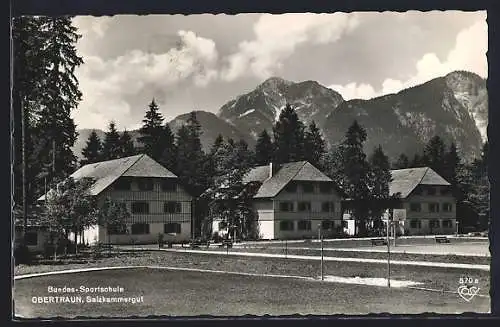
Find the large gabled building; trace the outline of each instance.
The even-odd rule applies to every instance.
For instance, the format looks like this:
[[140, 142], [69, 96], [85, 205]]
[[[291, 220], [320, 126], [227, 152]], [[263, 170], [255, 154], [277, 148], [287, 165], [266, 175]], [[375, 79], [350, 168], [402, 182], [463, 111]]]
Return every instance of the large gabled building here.
[[[192, 198], [179, 183], [178, 177], [160, 164], [144, 154], [85, 165], [71, 175], [76, 180], [88, 177], [96, 180], [89, 191], [96, 198], [100, 207], [107, 198], [124, 203], [131, 214], [123, 226], [111, 226], [107, 229], [103, 226], [96, 226], [84, 231], [84, 242], [89, 244], [100, 242], [117, 244], [150, 243], [157, 242], [159, 234], [164, 234], [164, 241], [183, 241], [191, 238], [192, 204]], [[44, 196], [40, 200], [44, 200]]]
[[401, 209], [406, 210], [406, 220], [401, 224], [402, 231], [414, 235], [437, 234], [453, 234], [456, 230], [456, 200], [453, 196], [450, 183], [429, 167], [414, 168], [393, 170], [391, 172], [393, 181], [390, 184], [390, 195], [399, 194], [401, 201]]
[[[325, 235], [333, 235], [342, 231], [341, 211], [341, 194], [333, 181], [322, 172], [307, 161], [287, 163], [280, 166], [271, 164], [252, 168], [244, 178], [243, 183], [257, 185], [252, 203], [253, 209], [257, 216], [261, 239], [294, 239], [317, 236], [320, 225]], [[212, 229], [215, 233], [220, 231], [220, 221], [214, 219]]]

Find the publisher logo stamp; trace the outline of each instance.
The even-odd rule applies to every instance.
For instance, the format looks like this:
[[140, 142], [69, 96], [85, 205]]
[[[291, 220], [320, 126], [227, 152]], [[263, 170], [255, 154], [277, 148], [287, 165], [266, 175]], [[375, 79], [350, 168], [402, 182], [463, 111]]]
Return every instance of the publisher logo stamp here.
[[459, 296], [466, 301], [469, 302], [477, 295], [480, 289], [478, 286], [479, 282], [480, 281], [476, 278], [468, 277], [462, 277], [459, 279], [459, 283], [458, 292]]

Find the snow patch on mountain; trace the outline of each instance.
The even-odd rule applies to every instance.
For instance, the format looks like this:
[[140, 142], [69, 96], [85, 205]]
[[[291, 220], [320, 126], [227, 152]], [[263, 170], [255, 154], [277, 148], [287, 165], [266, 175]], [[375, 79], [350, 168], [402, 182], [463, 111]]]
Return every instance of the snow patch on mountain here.
[[241, 118], [245, 116], [254, 112], [256, 110], [254, 109], [250, 109], [248, 110], [243, 113], [239, 115], [239, 118]]

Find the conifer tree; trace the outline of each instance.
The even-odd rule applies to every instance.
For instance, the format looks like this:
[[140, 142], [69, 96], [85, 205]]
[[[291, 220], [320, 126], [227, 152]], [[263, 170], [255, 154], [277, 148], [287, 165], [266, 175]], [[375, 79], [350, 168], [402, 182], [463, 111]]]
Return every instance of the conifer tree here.
[[309, 125], [307, 130], [305, 134], [305, 144], [304, 149], [305, 157], [304, 159], [311, 163], [315, 167], [319, 168], [326, 151], [326, 144], [321, 133], [319, 129], [313, 120]]
[[382, 220], [381, 220], [383, 212], [388, 208], [387, 204], [391, 194], [389, 192], [389, 186], [392, 179], [389, 160], [383, 151], [382, 147], [379, 145], [373, 152], [369, 159], [370, 166], [369, 183], [371, 203], [371, 215], [375, 230], [381, 231], [382, 225]]
[[159, 142], [162, 146], [161, 152], [161, 156], [159, 160], [160, 163], [170, 170], [174, 170], [176, 168], [176, 164], [177, 150], [175, 142], [175, 136], [172, 131], [168, 123], [166, 123], [163, 128], [163, 132]]
[[394, 165], [394, 169], [405, 169], [410, 167], [410, 161], [407, 155], [403, 153], [402, 152], [398, 158], [395, 164]]
[[[15, 185], [14, 194], [17, 203], [21, 203], [22, 174], [21, 133], [23, 120], [26, 130], [25, 136], [26, 162], [26, 181], [31, 181], [27, 186], [27, 201], [32, 202], [44, 192], [44, 180], [50, 183], [55, 179], [68, 175], [76, 168], [77, 161], [71, 149], [77, 138], [76, 127], [70, 113], [76, 108], [81, 97], [74, 71], [84, 61], [77, 54], [75, 46], [80, 36], [69, 17], [22, 16], [13, 18], [13, 49], [14, 53], [12, 102], [14, 109], [14, 132], [15, 152], [14, 181]], [[25, 119], [21, 119], [23, 111]], [[49, 165], [50, 171], [46, 172]]]
[[137, 139], [143, 145], [143, 152], [155, 160], [159, 162], [162, 157], [164, 146], [163, 142], [164, 134], [164, 128], [163, 123], [164, 119], [162, 115], [159, 111], [159, 108], [154, 98], [149, 105], [146, 113], [143, 120], [143, 125], [139, 131], [141, 136]]
[[427, 167], [428, 166], [439, 174], [444, 176], [444, 167], [446, 147], [442, 139], [438, 136], [433, 136], [426, 145], [424, 151], [424, 161]]
[[272, 142], [271, 138], [267, 131], [268, 130], [263, 130], [259, 135], [257, 140], [255, 149], [256, 153], [256, 158], [255, 160], [257, 165], [266, 165], [270, 163], [273, 159], [274, 151], [274, 146]]
[[299, 119], [295, 111], [288, 103], [281, 112], [278, 120], [275, 124], [273, 129], [275, 149], [275, 162], [278, 164], [304, 160], [305, 156], [304, 151], [304, 143], [305, 139], [304, 130], [304, 124]]
[[120, 136], [116, 128], [116, 125], [114, 121], [111, 121], [108, 126], [108, 130], [105, 134], [105, 137], [103, 142], [103, 146], [102, 155], [103, 161], [116, 159], [121, 158], [122, 153], [120, 141]]
[[125, 157], [132, 156], [136, 154], [136, 150], [134, 144], [134, 143], [128, 131], [124, 130], [120, 137], [119, 142], [121, 154], [120, 157]]
[[207, 174], [207, 170], [206, 156], [202, 149], [200, 137], [201, 137], [201, 126], [198, 121], [195, 112], [191, 112], [190, 116], [185, 125], [181, 126], [177, 132], [176, 141], [177, 152], [175, 173], [191, 195], [195, 198], [194, 205], [194, 216], [193, 233], [199, 233], [201, 228], [201, 221], [207, 214], [208, 209], [206, 204], [200, 196], [210, 185], [211, 177]]
[[367, 201], [369, 198], [369, 165], [366, 159], [366, 155], [363, 150], [363, 144], [366, 140], [367, 135], [365, 129], [359, 125], [357, 121], [354, 121], [347, 131], [344, 141], [342, 145], [343, 169], [345, 181], [343, 186], [346, 193], [352, 201], [352, 215], [357, 222], [359, 235], [365, 236], [367, 231], [367, 222], [369, 214], [369, 205]]
[[85, 157], [81, 161], [81, 165], [92, 164], [100, 161], [102, 154], [102, 144], [100, 139], [95, 130], [92, 130], [86, 143], [86, 145], [82, 151], [82, 155]]

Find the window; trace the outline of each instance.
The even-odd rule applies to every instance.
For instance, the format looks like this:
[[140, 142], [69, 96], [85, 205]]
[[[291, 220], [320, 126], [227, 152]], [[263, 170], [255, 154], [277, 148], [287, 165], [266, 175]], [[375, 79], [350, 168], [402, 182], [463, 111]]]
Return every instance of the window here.
[[311, 221], [309, 220], [302, 220], [298, 222], [298, 230], [303, 230], [310, 231], [311, 229]]
[[335, 210], [334, 202], [323, 202], [322, 205], [322, 212], [334, 212]]
[[109, 235], [122, 235], [127, 233], [127, 229], [125, 224], [112, 224], [107, 227], [108, 236]]
[[25, 239], [26, 237], [26, 245], [31, 246], [36, 246], [38, 243], [38, 233], [35, 231], [29, 231], [31, 232], [26, 232]]
[[170, 214], [177, 213], [181, 213], [182, 209], [182, 204], [179, 202], [169, 201], [164, 203], [164, 213], [172, 213]]
[[291, 193], [295, 193], [297, 190], [297, 184], [293, 182], [291, 182], [287, 184], [284, 189], [285, 189], [286, 192]]
[[133, 214], [148, 214], [149, 212], [149, 203], [145, 202], [133, 202], [131, 208]]
[[410, 211], [415, 212], [420, 212], [421, 210], [421, 204], [419, 203], [410, 203]]
[[131, 184], [130, 180], [121, 178], [114, 183], [114, 189], [117, 190], [131, 190]]
[[436, 193], [436, 189], [432, 187], [429, 187], [427, 190], [427, 194], [430, 195], [435, 195]]
[[451, 220], [443, 220], [442, 225], [445, 228], [451, 228], [453, 225]]
[[140, 234], [149, 234], [149, 224], [145, 223], [136, 223], [131, 225], [131, 233], [135, 235]]
[[443, 212], [451, 212], [452, 210], [452, 204], [450, 203], [443, 203]]
[[414, 219], [410, 221], [410, 228], [419, 228], [420, 230], [421, 226], [421, 221], [416, 219]]
[[323, 193], [331, 193], [332, 191], [332, 185], [329, 183], [321, 183], [320, 186], [320, 192]]
[[164, 192], [176, 192], [177, 188], [175, 181], [171, 180], [163, 180], [161, 183], [161, 190]]
[[323, 220], [321, 224], [321, 228], [324, 230], [328, 230], [333, 229], [334, 225], [334, 222], [329, 220]]
[[303, 183], [302, 186], [303, 192], [306, 193], [313, 193], [314, 191], [314, 185], [311, 183]]
[[281, 221], [280, 224], [280, 230], [283, 231], [293, 231], [294, 229], [294, 225], [293, 221]]
[[433, 220], [430, 220], [429, 224], [431, 228], [438, 228], [440, 225], [440, 221], [435, 219], [431, 219]]
[[179, 223], [168, 223], [164, 224], [164, 233], [168, 233], [179, 234], [181, 233], [181, 224]]
[[289, 212], [295, 211], [294, 210], [294, 203], [292, 202], [280, 202], [280, 211]]
[[432, 212], [439, 212], [439, 203], [429, 203], [429, 211]]
[[138, 185], [139, 190], [144, 191], [152, 191], [154, 188], [154, 184], [152, 180], [145, 179], [143, 180], [139, 180]]
[[299, 202], [298, 205], [298, 210], [302, 212], [306, 211], [309, 212], [311, 211], [311, 203], [309, 202]]

